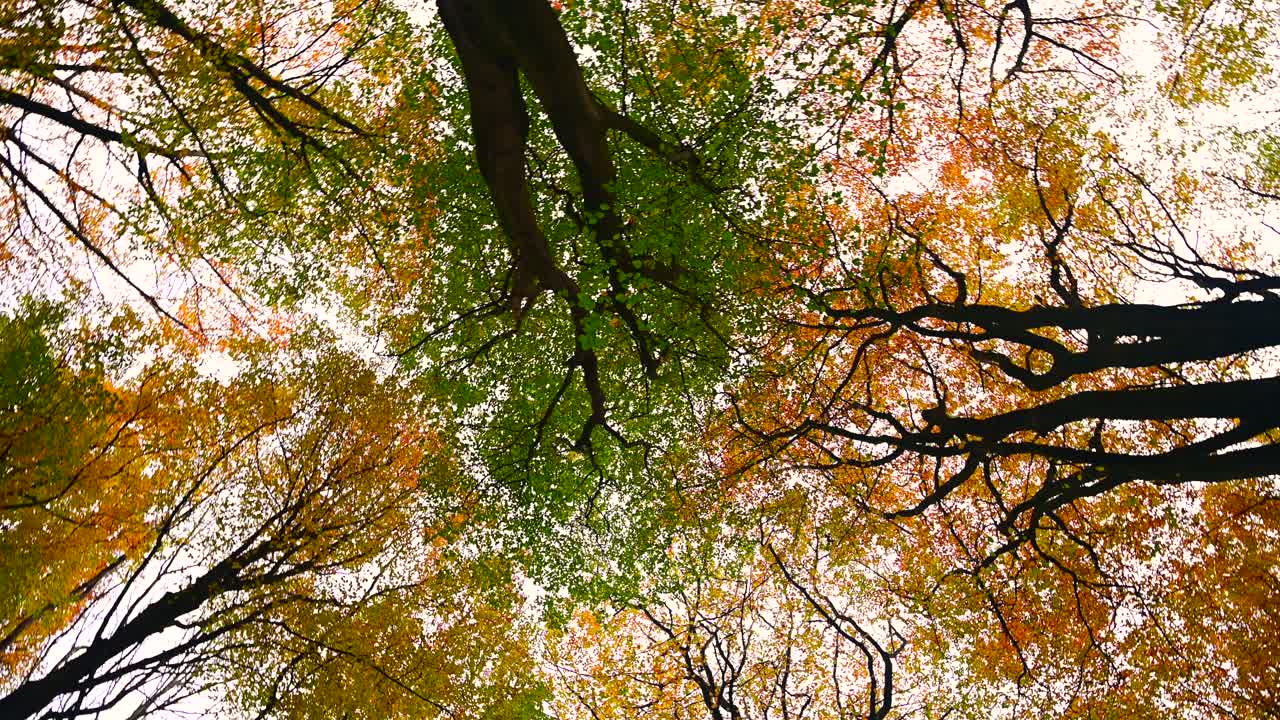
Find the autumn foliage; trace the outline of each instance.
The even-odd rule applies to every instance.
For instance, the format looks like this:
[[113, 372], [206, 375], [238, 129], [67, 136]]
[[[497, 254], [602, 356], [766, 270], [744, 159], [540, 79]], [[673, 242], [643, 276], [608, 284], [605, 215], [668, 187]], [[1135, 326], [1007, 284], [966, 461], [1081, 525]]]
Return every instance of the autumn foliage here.
[[1280, 712], [1280, 407], [1277, 228], [1280, 179], [1274, 3], [1098, 0], [1059, 3], [893, 0], [721, 2], [440, 0], [436, 3], [0, 0], [0, 717], [130, 716], [656, 719], [1276, 717]]

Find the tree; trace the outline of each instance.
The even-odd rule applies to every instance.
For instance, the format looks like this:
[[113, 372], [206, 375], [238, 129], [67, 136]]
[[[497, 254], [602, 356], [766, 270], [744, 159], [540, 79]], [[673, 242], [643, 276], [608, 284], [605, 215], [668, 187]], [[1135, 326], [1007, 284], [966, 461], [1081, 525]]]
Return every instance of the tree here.
[[[683, 401], [719, 377], [737, 349], [736, 336], [754, 311], [747, 299], [762, 272], [754, 253], [736, 253], [749, 206], [742, 179], [763, 176], [770, 142], [743, 137], [749, 126], [736, 116], [767, 103], [771, 95], [728, 58], [711, 73], [720, 86], [701, 101], [731, 108], [729, 115], [715, 119], [715, 142], [703, 137], [688, 141], [652, 125], [664, 109], [663, 98], [636, 98], [627, 76], [634, 61], [624, 57], [602, 74], [622, 74], [590, 88], [556, 11], [542, 1], [502, 4], [441, 2], [440, 15], [460, 62], [475, 156], [509, 252], [495, 264], [497, 277], [480, 277], [468, 295], [493, 298], [440, 321], [403, 351], [409, 353], [464, 343], [465, 352], [448, 359], [484, 376], [489, 386], [520, 383], [520, 398], [511, 398], [486, 429], [498, 429], [491, 453], [505, 458], [491, 465], [494, 474], [524, 484], [535, 474], [582, 475], [581, 467], [557, 467], [560, 453], [584, 457], [597, 477], [593, 497], [637, 460], [643, 468], [668, 445], [670, 434], [698, 414]], [[592, 29], [593, 39], [609, 50], [624, 48], [657, 24], [657, 18], [634, 17], [618, 39]], [[555, 145], [531, 115], [519, 79], [524, 78], [545, 114]], [[540, 345], [538, 363], [529, 367], [529, 348], [517, 344], [524, 326]], [[558, 308], [534, 309], [542, 293], [553, 293]], [[733, 38], [736, 30], [715, 25], [711, 16], [694, 19]], [[499, 351], [516, 345], [515, 368]], [[484, 320], [496, 327], [477, 334], [475, 327]], [[557, 149], [571, 160], [572, 173], [565, 167]], [[452, 329], [465, 321], [464, 334]]]
[[[34, 303], [13, 317], [1, 317], [4, 361], [3, 439], [4, 479], [0, 505], [5, 521], [3, 564], [4, 627], [0, 645], [6, 676], [16, 677], [29, 670], [41, 645], [73, 616], [115, 570], [151, 535], [146, 519], [159, 490], [142, 471], [150, 456], [138, 430], [154, 416], [157, 395], [165, 392], [144, 379], [134, 392], [106, 386], [104, 375], [124, 348], [101, 338], [78, 344], [59, 327], [65, 320], [65, 309]], [[114, 328], [124, 333], [127, 321]]]
[[[896, 708], [924, 707], [925, 688], [904, 688], [895, 673], [905, 641], [890, 618], [878, 618], [862, 597], [851, 598], [825, 594], [814, 588], [767, 543], [735, 562], [723, 565], [721, 557], [699, 560], [698, 553], [684, 554], [678, 580], [640, 605], [619, 609], [612, 615], [582, 610], [555, 638], [551, 659], [559, 676], [555, 685], [558, 715], [566, 717], [703, 717], [719, 720], [777, 716], [789, 719], [831, 716], [886, 718]], [[848, 577], [828, 576], [822, 582], [848, 590]], [[825, 568], [814, 558], [810, 580], [823, 576]]]
[[[1151, 696], [1172, 707], [1265, 716], [1274, 701], [1265, 694], [1213, 690], [1207, 667], [1188, 662], [1151, 663], [1145, 655], [1188, 657], [1160, 628], [1216, 634], [1159, 584], [1181, 585], [1213, 563], [1206, 537], [1254, 526], [1275, 498], [1268, 479], [1276, 470], [1267, 355], [1276, 342], [1263, 318], [1275, 307], [1276, 272], [1254, 243], [1270, 229], [1257, 218], [1271, 198], [1241, 178], [1263, 176], [1230, 149], [1220, 149], [1215, 170], [1182, 164], [1185, 139], [1161, 143], [1159, 164], [1123, 144], [1123, 124], [1152, 110], [1115, 103], [1135, 82], [1110, 44], [1083, 40], [1123, 29], [1122, 16], [1038, 18], [1027, 5], [1012, 4], [969, 25], [942, 9], [953, 33], [951, 65], [937, 66], [909, 30], [930, 11], [908, 7], [889, 42], [899, 69], [887, 68], [882, 93], [915, 98], [901, 107], [879, 105], [884, 141], [858, 158], [831, 156], [842, 204], [825, 198], [803, 236], [816, 250], [792, 275], [797, 300], [749, 381], [730, 394], [725, 431], [738, 440], [730, 466], [760, 479], [801, 473], [832, 553], [856, 536], [885, 536], [912, 564], [887, 584], [907, 603], [976, 642], [966, 673], [983, 686], [1011, 685], [1007, 704], [1062, 714], [1152, 713]], [[1191, 644], [1219, 658], [1207, 664], [1259, 670], [1252, 656], [1205, 636]], [[1056, 54], [1078, 64], [1072, 87], [1039, 83], [1028, 75], [1054, 64]], [[1009, 16], [1023, 19], [1022, 49], [1008, 66], [1000, 52]], [[1223, 496], [1210, 483], [1231, 483], [1238, 515], [1215, 514]], [[1216, 202], [1224, 229], [1206, 223], [1200, 200]], [[1265, 623], [1243, 633], [1260, 648], [1268, 643]], [[1209, 553], [1184, 566], [1170, 548]], [[985, 54], [980, 81], [964, 69]], [[1188, 58], [1207, 49], [1186, 38]], [[881, 548], [852, 562], [873, 564]], [[934, 153], [922, 168], [921, 146]], [[1203, 16], [1208, 38], [1216, 19]]]
[[[316, 237], [368, 231], [350, 207], [377, 197], [352, 193], [350, 187], [368, 183], [362, 142], [376, 129], [358, 127], [345, 112], [377, 114], [368, 98], [380, 53], [403, 32], [398, 15], [377, 3], [266, 7], [258, 3], [224, 4], [216, 16], [161, 2], [81, 2], [77, 0], [32, 0], [9, 4], [4, 10], [3, 89], [0, 96], [5, 118], [0, 174], [8, 191], [4, 210], [12, 231], [5, 240], [5, 255], [60, 284], [83, 283], [94, 268], [103, 268], [111, 282], [174, 322], [217, 324], [222, 314], [246, 321], [297, 296], [297, 268], [270, 274], [281, 253], [313, 251]], [[282, 216], [314, 212], [316, 235], [294, 231]], [[136, 265], [152, 260], [157, 277], [147, 281]]]
[[[143, 698], [142, 714], [227, 683], [217, 701], [251, 713], [626, 715], [935, 717], [943, 715], [1265, 717], [1275, 714], [1276, 394], [1274, 209], [1280, 186], [1272, 113], [1273, 8], [1243, 2], [1142, 4], [912, 1], [693, 3], [439, 0], [438, 17], [373, 3], [204, 6], [124, 0], [115, 3], [31, 2], [0, 10], [6, 211], [13, 220], [0, 273], [70, 299], [68, 311], [22, 310], [4, 328], [18, 390], [6, 406], [5, 543], [31, 548], [11, 562], [13, 578], [45, 578], [5, 611], [4, 642], [14, 712], [85, 713]], [[117, 344], [71, 342], [69, 326], [92, 326], [95, 267], [125, 291], [102, 293], [107, 305], [149, 306]], [[390, 359], [374, 371], [342, 346]], [[60, 445], [56, 415], [81, 419]], [[119, 348], [155, 354], [129, 365]], [[309, 315], [341, 331], [310, 331]], [[118, 499], [115, 482], [143, 491]]]
[[[45, 516], [37, 528], [54, 539], [6, 559], [6, 564], [81, 574], [41, 578], [35, 587], [47, 594], [94, 572], [65, 597], [55, 597], [37, 619], [52, 640], [31, 639], [33, 620], [21, 620], [8, 636], [38, 650], [35, 661], [10, 669], [0, 707], [7, 716], [89, 717], [120, 706], [141, 716], [197, 696], [213, 697], [252, 714], [302, 716], [339, 709], [416, 717], [424, 712], [478, 717], [530, 690], [509, 664], [523, 652], [508, 600], [500, 599], [501, 574], [446, 560], [465, 529], [467, 491], [457, 471], [439, 456], [439, 438], [403, 401], [394, 384], [381, 383], [352, 358], [319, 347], [320, 357], [280, 372], [265, 364], [279, 361], [250, 345], [238, 354], [254, 371], [225, 386], [178, 368], [150, 368], [141, 375], [140, 390], [153, 395], [150, 413], [129, 415], [125, 429], [109, 427], [98, 447], [72, 448], [74, 473], [59, 472], [59, 497], [52, 499], [21, 491]], [[121, 446], [146, 449], [120, 497], [143, 505], [128, 520], [143, 529], [109, 544], [93, 536], [98, 516], [124, 513], [97, 500], [87, 512], [68, 500], [103, 489], [94, 469]], [[334, 397], [332, 375], [341, 372], [350, 396]], [[38, 531], [20, 525], [6, 538], [36, 540]], [[6, 505], [6, 523], [23, 519], [21, 503]], [[99, 569], [94, 558], [116, 547], [121, 555]], [[16, 425], [38, 417], [36, 410], [20, 407]], [[93, 548], [92, 555], [67, 558], [77, 543]], [[300, 353], [309, 340], [300, 334], [292, 340]], [[474, 648], [478, 654], [454, 652], [455, 644]], [[143, 478], [156, 492], [142, 495]]]

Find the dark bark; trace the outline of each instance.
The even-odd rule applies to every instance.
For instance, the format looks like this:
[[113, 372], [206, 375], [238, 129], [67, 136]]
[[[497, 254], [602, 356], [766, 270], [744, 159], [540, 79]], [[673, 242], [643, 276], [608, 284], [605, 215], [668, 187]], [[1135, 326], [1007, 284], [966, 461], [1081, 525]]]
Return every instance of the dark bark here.
[[52, 704], [59, 696], [91, 689], [99, 683], [92, 676], [115, 657], [142, 644], [145, 640], [175, 626], [179, 619], [220, 594], [258, 584], [256, 580], [246, 580], [241, 573], [245, 567], [266, 557], [279, 548], [270, 543], [263, 543], [243, 553], [233, 553], [184, 588], [169, 592], [148, 606], [109, 635], [93, 642], [80, 653], [42, 677], [25, 682], [0, 700], [0, 717], [18, 719], [31, 717]]
[[926, 418], [932, 421], [943, 434], [954, 436], [975, 436], [990, 439], [998, 439], [1020, 431], [1048, 432], [1069, 423], [1093, 419], [1140, 420], [1171, 420], [1189, 418], [1237, 418], [1265, 422], [1268, 417], [1274, 420], [1280, 405], [1280, 378], [1260, 379], [1117, 391], [1101, 390], [1080, 392], [1041, 405], [983, 418], [947, 417], [926, 412]]
[[[1280, 447], [1268, 438], [1280, 428], [1280, 377], [1203, 379], [1188, 364], [1211, 362], [1249, 363], [1250, 354], [1280, 346], [1280, 298], [1255, 288], [1273, 285], [1277, 279], [1254, 274], [1223, 286], [1218, 300], [1175, 306], [1117, 303], [1090, 307], [1079, 302], [1021, 309], [967, 302], [966, 279], [930, 255], [932, 262], [949, 275], [957, 290], [954, 301], [929, 296], [928, 302], [901, 310], [890, 305], [888, 289], [857, 294], [851, 287], [815, 292], [800, 288], [826, 317], [809, 328], [863, 334], [856, 357], [865, 358], [871, 347], [899, 336], [941, 340], [1030, 391], [1021, 408], [996, 414], [973, 410], [959, 416], [950, 414], [944, 376], [922, 348], [917, 371], [933, 385], [937, 406], [921, 410], [919, 419], [884, 410], [885, 399], [858, 395], [853, 382], [863, 360], [857, 360], [824, 408], [795, 426], [771, 433], [743, 427], [764, 444], [811, 441], [828, 450], [831, 466], [888, 467], [908, 457], [929, 458], [935, 465], [936, 484], [916, 504], [884, 513], [889, 519], [918, 515], [937, 506], [959, 488], [986, 475], [995, 461], [1017, 458], [1036, 462], [1044, 473], [1027, 497], [1007, 505], [998, 497], [1006, 530], [1030, 525], [1067, 504], [1137, 482], [1165, 485], [1193, 482], [1219, 483], [1280, 474]], [[1164, 379], [1123, 387], [1066, 392], [1074, 378], [1140, 368], [1161, 368]], [[1133, 422], [1168, 428], [1169, 446], [1133, 450], [1118, 444], [1108, 433]], [[865, 306], [838, 306], [859, 299]], [[1262, 299], [1241, 300], [1249, 292]]]
[[522, 73], [552, 125], [557, 140], [574, 165], [581, 189], [587, 232], [610, 267], [610, 292], [603, 306], [616, 314], [629, 332], [645, 376], [655, 379], [661, 362], [660, 342], [649, 334], [623, 299], [627, 291], [619, 270], [649, 277], [667, 288], [680, 273], [675, 268], [637, 262], [622, 241], [623, 226], [612, 187], [617, 178], [607, 131], [616, 128], [709, 186], [696, 172], [698, 160], [634, 121], [600, 103], [586, 85], [574, 51], [556, 13], [545, 0], [437, 0], [440, 15], [460, 59], [470, 102], [476, 157], [513, 255], [508, 299], [517, 325], [541, 291], [551, 291], [567, 304], [578, 337], [569, 368], [581, 369], [592, 412], [576, 445], [589, 448], [592, 429], [607, 426], [607, 399], [602, 387], [597, 352], [583, 344], [588, 315], [575, 280], [560, 266], [557, 250], [550, 245], [536, 218], [526, 167], [529, 116], [518, 78]]
[[526, 178], [525, 153], [529, 121], [527, 108], [520, 87], [514, 59], [481, 47], [488, 31], [479, 19], [471, 17], [472, 5], [445, 0], [439, 3], [441, 17], [456, 47], [467, 83], [478, 165], [491, 193], [503, 231], [511, 241], [514, 264], [511, 302], [514, 311], [519, 312], [536, 293], [537, 283], [550, 290], [577, 293], [571, 282], [558, 268], [534, 215]]
[[[1229, 302], [1221, 301], [1192, 306], [1173, 307], [1144, 304], [1115, 304], [1091, 307], [1034, 307], [1022, 310], [984, 304], [934, 303], [900, 311], [889, 308], [870, 307], [853, 310], [824, 307], [825, 314], [838, 319], [912, 330], [923, 335], [971, 342], [1004, 341], [1046, 353], [1053, 363], [1047, 371], [1034, 372], [1000, 352], [973, 349], [974, 357], [990, 363], [1033, 390], [1046, 390], [1073, 376], [1108, 368], [1133, 368], [1210, 360], [1280, 344], [1280, 302], [1273, 300]], [[1062, 336], [1067, 331], [1086, 331], [1087, 345], [1076, 350], [1040, 331], [1051, 330]], [[817, 301], [825, 306], [825, 297], [814, 295]]]

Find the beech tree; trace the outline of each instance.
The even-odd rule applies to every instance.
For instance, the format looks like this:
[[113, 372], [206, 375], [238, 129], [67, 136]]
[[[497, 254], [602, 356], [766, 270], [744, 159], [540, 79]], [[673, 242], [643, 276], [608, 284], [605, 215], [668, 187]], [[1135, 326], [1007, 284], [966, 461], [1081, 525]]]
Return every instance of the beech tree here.
[[1277, 714], [1277, 436], [1275, 203], [1280, 200], [1273, 6], [1254, 3], [843, 1], [696, 2], [439, 0], [436, 4], [23, 0], [0, 7], [0, 174], [4, 187], [0, 529], [0, 712], [17, 717], [176, 714], [195, 708], [255, 716], [769, 717], [1150, 716], [1261, 718]]
[[[446, 562], [470, 515], [464, 478], [440, 454], [440, 439], [397, 392], [351, 358], [329, 353], [281, 373], [251, 345], [237, 354], [253, 371], [226, 385], [197, 379], [188, 370], [158, 367], [144, 371], [136, 392], [151, 396], [149, 413], [133, 412], [108, 437], [86, 451], [88, 466], [40, 470], [38, 477], [56, 476], [58, 493], [21, 492], [27, 502], [6, 505], [7, 521], [39, 513], [9, 537], [63, 536], [5, 558], [9, 571], [25, 570], [30, 584], [16, 599], [31, 608], [51, 592], [60, 594], [7, 630], [6, 645], [31, 648], [8, 664], [2, 710], [8, 716], [90, 717], [116, 709], [144, 716], [200, 695], [252, 714], [303, 717], [342, 710], [416, 716], [424, 712], [478, 716], [533, 689], [508, 666], [521, 654], [519, 622], [472, 561]], [[93, 471], [122, 446], [133, 446], [148, 464], [133, 476], [116, 469], [118, 504]], [[5, 480], [15, 489], [53, 459], [18, 454], [34, 466]], [[40, 419], [37, 408], [19, 406], [14, 424]], [[49, 576], [49, 570], [67, 565], [90, 578]], [[77, 497], [94, 491], [109, 493], [88, 508]], [[479, 654], [454, 655], [448, 648], [458, 643], [473, 645]], [[343, 398], [332, 396], [336, 372], [344, 373]], [[95, 558], [111, 550], [120, 554], [107, 563]], [[300, 333], [293, 338], [300, 351], [309, 340]], [[495, 663], [482, 683], [479, 667]], [[76, 559], [62, 556], [87, 546]], [[61, 623], [44, 618], [57, 610]]]
[[[942, 14], [953, 35], [943, 66], [929, 50], [926, 10], [906, 8], [893, 37], [881, 91], [913, 101], [878, 106], [880, 142], [849, 158], [837, 143], [829, 155], [835, 188], [796, 234], [819, 253], [801, 258], [788, 282], [797, 299], [749, 379], [725, 397], [730, 409], [716, 437], [732, 444], [731, 461], [750, 497], [785, 497], [786, 516], [819, 534], [812, 545], [886, 580], [878, 584], [921, 615], [900, 625], [903, 635], [945, 657], [955, 646], [943, 637], [959, 626], [974, 642], [964, 675], [991, 701], [1040, 713], [1142, 715], [1173, 706], [1209, 713], [1268, 713], [1275, 700], [1208, 667], [1257, 667], [1251, 658], [1210, 640], [1183, 643], [1166, 632], [1176, 626], [1192, 637], [1200, 601], [1187, 602], [1189, 572], [1206, 572], [1205, 547], [1224, 528], [1257, 528], [1273, 499], [1275, 413], [1265, 401], [1272, 336], [1261, 317], [1275, 305], [1275, 262], [1257, 245], [1274, 232], [1264, 219], [1275, 177], [1240, 150], [1254, 134], [1239, 130], [1206, 168], [1184, 155], [1191, 142], [1212, 146], [1222, 138], [1163, 139], [1152, 130], [1160, 161], [1123, 144], [1124, 124], [1155, 113], [1116, 101], [1137, 83], [1112, 35], [1129, 21], [1117, 15], [1039, 17], [1026, 4], [985, 15]], [[1225, 86], [1189, 98], [1176, 68], [1166, 84], [1151, 89], [1157, 103], [1201, 108]], [[1178, 20], [1206, 25], [1203, 37], [1166, 27], [1183, 60], [1206, 50], [1215, 18], [1205, 13]], [[1236, 64], [1233, 84], [1248, 84], [1253, 51], [1227, 42], [1213, 50]], [[756, 484], [780, 477], [807, 488], [806, 498]], [[1004, 53], [1012, 17], [1022, 21], [1020, 50]], [[1042, 70], [1072, 77], [1071, 84], [1039, 82]], [[1244, 635], [1265, 646], [1266, 622]], [[846, 547], [856, 537], [874, 544], [868, 552]], [[900, 559], [901, 567], [884, 568], [885, 552]], [[1216, 218], [1198, 202], [1216, 202]]]

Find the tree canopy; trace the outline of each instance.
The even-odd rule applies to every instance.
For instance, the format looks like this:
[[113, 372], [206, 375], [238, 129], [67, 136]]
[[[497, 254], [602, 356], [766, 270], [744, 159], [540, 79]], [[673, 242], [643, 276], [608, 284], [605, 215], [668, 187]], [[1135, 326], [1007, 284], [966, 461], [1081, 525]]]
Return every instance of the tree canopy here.
[[1280, 710], [1280, 228], [1280, 51], [1274, 2], [846, 0], [438, 0], [434, 3], [376, 1], [0, 0], [0, 717], [511, 718], [543, 720], [1077, 717], [1277, 718]]

